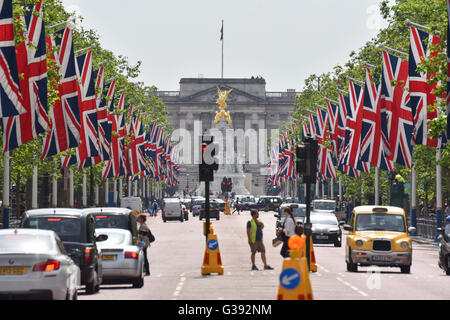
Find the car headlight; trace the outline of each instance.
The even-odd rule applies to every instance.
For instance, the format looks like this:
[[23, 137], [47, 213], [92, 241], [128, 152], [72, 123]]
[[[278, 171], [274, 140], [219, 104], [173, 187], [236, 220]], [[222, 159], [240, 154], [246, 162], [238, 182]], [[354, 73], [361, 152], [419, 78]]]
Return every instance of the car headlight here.
[[401, 243], [401, 248], [405, 249], [409, 248], [409, 246], [408, 242], [404, 241]]
[[362, 247], [363, 245], [363, 241], [361, 240], [357, 240], [355, 243], [357, 247]]
[[339, 228], [333, 228], [328, 230], [330, 231], [328, 232], [338, 232], [339, 230]]

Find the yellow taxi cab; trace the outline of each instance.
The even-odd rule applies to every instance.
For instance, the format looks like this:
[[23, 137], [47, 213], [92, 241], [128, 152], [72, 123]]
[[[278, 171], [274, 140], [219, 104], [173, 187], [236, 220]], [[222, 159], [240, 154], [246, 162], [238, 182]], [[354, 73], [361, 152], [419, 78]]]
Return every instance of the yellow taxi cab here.
[[402, 273], [410, 273], [412, 261], [412, 242], [409, 234], [415, 232], [415, 228], [411, 227], [408, 230], [405, 212], [402, 208], [386, 206], [361, 206], [354, 208], [349, 224], [344, 226], [344, 230], [348, 231], [345, 258], [347, 266], [347, 270], [351, 272], [357, 272], [358, 266], [367, 266], [400, 267]]

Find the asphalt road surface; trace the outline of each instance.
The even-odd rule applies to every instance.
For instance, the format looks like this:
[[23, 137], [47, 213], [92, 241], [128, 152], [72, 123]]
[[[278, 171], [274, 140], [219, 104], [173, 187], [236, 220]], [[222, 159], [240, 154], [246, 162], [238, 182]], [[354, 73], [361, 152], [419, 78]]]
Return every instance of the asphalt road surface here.
[[[86, 295], [83, 289], [78, 296], [80, 300], [224, 300], [274, 300], [277, 296], [283, 258], [279, 255], [280, 247], [275, 248], [271, 247], [271, 241], [275, 236], [275, 218], [273, 212], [261, 212], [260, 217], [265, 225], [264, 236], [268, 263], [275, 269], [264, 271], [259, 253], [255, 262], [261, 271], [251, 271], [250, 253], [246, 232], [246, 224], [250, 217], [249, 211], [236, 215], [226, 216], [222, 213], [219, 221], [211, 220], [217, 235], [224, 269], [224, 275], [201, 276], [201, 269], [205, 248], [205, 239], [203, 235], [203, 223], [190, 214], [189, 221], [181, 222], [170, 221], [163, 223], [160, 213], [157, 217], [149, 217], [147, 222], [155, 236], [156, 240], [148, 250], [151, 275], [145, 278], [144, 288], [134, 289], [129, 285], [104, 285], [98, 294]], [[319, 272], [310, 274], [314, 298], [320, 300], [339, 300], [434, 299], [450, 299], [450, 293], [446, 289], [450, 284], [450, 278], [437, 266], [438, 247], [431, 244], [413, 243], [413, 262], [410, 274], [402, 274], [398, 268], [359, 267], [359, 273], [351, 273], [346, 271], [344, 244], [344, 236], [343, 246], [337, 249], [332, 245], [315, 245], [315, 251]]]

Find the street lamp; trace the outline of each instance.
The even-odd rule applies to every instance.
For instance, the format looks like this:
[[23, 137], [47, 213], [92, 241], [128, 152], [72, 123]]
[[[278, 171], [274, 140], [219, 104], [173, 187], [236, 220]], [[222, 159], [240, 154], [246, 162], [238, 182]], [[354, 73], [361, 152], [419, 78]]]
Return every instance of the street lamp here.
[[185, 175], [187, 176], [187, 184], [186, 189], [187, 187], [187, 191], [189, 194], [189, 174]]

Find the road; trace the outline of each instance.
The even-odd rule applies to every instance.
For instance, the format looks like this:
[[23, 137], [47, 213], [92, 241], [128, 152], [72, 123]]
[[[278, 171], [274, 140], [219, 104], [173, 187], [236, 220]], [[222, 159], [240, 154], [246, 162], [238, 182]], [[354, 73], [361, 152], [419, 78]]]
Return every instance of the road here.
[[[201, 276], [201, 268], [205, 247], [204, 237], [202, 233], [203, 223], [191, 216], [188, 222], [171, 222], [163, 223], [161, 217], [149, 217], [148, 224], [156, 238], [149, 251], [151, 276], [145, 278], [145, 286], [140, 289], [134, 289], [129, 285], [103, 285], [99, 293], [87, 296], [82, 289], [79, 295], [80, 300], [264, 300], [275, 300], [277, 295], [282, 264], [282, 259], [279, 253], [280, 247], [272, 248], [271, 241], [274, 236], [276, 220], [272, 212], [261, 212], [260, 217], [265, 225], [264, 234], [268, 263], [274, 267], [273, 271], [263, 271], [259, 253], [256, 262], [261, 271], [251, 271], [250, 252], [247, 241], [246, 223], [250, 218], [249, 212], [245, 212], [240, 215], [225, 216], [221, 213], [221, 220], [212, 222], [219, 241], [219, 246], [224, 267], [224, 275]], [[450, 279], [437, 265], [438, 248], [434, 245], [413, 243], [413, 261], [411, 274], [401, 274], [399, 268], [360, 268], [358, 273], [347, 272], [344, 257], [344, 247], [336, 248], [332, 245], [315, 245], [315, 251], [318, 267], [318, 273], [311, 273], [311, 282], [315, 300], [378, 300], [403, 299], [407, 300], [440, 299], [450, 299], [450, 293], [443, 289], [450, 285]]]

